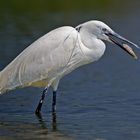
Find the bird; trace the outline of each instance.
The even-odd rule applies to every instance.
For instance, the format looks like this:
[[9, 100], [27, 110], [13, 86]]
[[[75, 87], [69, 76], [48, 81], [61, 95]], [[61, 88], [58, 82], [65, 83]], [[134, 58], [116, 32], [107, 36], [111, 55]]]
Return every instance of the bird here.
[[31, 86], [34, 87], [43, 87], [44, 89], [36, 109], [34, 113], [39, 114], [41, 111], [42, 105], [49, 88], [52, 88], [53, 93], [52, 102], [52, 112], [56, 112], [56, 99], [58, 86], [60, 81], [63, 77], [71, 72], [76, 69], [82, 66], [96, 61], [100, 59], [103, 55], [106, 49], [106, 42], [111, 42], [109, 43], [115, 44], [124, 50], [133, 57], [136, 59], [138, 58], [130, 46], [135, 46], [133, 47], [139, 48], [139, 46], [130, 41], [118, 34], [106, 24], [104, 22], [96, 20], [90, 20], [79, 25], [75, 27], [69, 26], [64, 26], [54, 29], [38, 39], [30, 45], [24, 50], [9, 64], [0, 72], [0, 94], [4, 94], [11, 90], [18, 88], [22, 88]]

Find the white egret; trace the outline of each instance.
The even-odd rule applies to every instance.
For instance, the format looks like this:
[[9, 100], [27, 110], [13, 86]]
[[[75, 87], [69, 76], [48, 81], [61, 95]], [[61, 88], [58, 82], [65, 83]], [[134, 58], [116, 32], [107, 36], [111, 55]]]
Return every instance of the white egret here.
[[122, 37], [116, 33], [108, 26], [104, 23], [100, 21], [92, 20], [79, 25], [75, 28], [68, 26], [61, 27], [51, 31], [40, 38], [28, 47], [20, 54], [7, 66], [0, 72], [0, 92], [1, 94], [13, 89], [21, 87], [33, 86], [38, 87], [45, 87], [42, 96], [36, 109], [36, 113], [40, 113], [44, 98], [48, 88], [52, 86], [53, 92], [52, 110], [54, 113], [56, 106], [56, 93], [60, 79], [64, 76], [80, 66], [96, 61], [104, 54], [106, 47], [103, 41], [108, 41], [116, 44], [127, 52], [135, 58], [137, 58], [133, 51], [128, 45], [134, 46], [138, 48], [139, 47], [135, 44]]

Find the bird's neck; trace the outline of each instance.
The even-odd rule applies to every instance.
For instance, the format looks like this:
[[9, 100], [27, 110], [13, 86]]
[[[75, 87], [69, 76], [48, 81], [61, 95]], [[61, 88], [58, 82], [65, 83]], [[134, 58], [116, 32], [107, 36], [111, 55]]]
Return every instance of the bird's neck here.
[[80, 35], [81, 41], [83, 44], [85, 48], [85, 50], [89, 50], [84, 52], [86, 53], [86, 54], [94, 59], [94, 60], [98, 60], [104, 53], [106, 47], [105, 46], [104, 42], [101, 40], [97, 38], [93, 35], [83, 30], [83, 31], [80, 32]]

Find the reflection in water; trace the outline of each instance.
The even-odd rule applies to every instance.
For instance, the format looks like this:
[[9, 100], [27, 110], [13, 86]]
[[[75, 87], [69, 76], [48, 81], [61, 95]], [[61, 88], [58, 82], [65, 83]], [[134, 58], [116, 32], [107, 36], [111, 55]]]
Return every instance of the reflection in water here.
[[49, 128], [50, 127], [48, 127], [46, 122], [43, 118], [41, 113], [37, 114], [36, 115], [37, 118], [42, 129], [46, 131], [43, 131], [42, 135], [44, 135], [42, 136], [48, 139], [54, 140], [58, 139], [56, 140], [71, 140], [73, 139], [69, 137], [64, 134], [58, 130], [57, 121], [57, 117], [56, 112], [52, 112], [52, 119], [51, 128], [52, 128], [50, 132]]
[[[52, 125], [51, 123], [52, 127], [52, 131], [54, 132], [57, 131], [57, 119], [56, 112], [52, 112]], [[43, 129], [47, 129], [47, 125], [45, 121], [44, 121], [41, 113], [37, 114], [36, 115], [36, 116], [40, 124]]]
[[[14, 121], [8, 121], [10, 122], [4, 121], [2, 121], [1, 117], [0, 120], [0, 140], [3, 139], [5, 140], [11, 138], [9, 139], [19, 140], [21, 137], [27, 139], [39, 139], [41, 138], [49, 140], [72, 140], [72, 138], [66, 135], [62, 132], [59, 130], [58, 130], [56, 112], [52, 113], [52, 121], [51, 125], [50, 123], [47, 124], [45, 120], [43, 118], [41, 114], [36, 115], [37, 121], [37, 123], [34, 123], [25, 119], [26, 117], [30, 118], [30, 117], [29, 113], [27, 116], [22, 114], [20, 119], [20, 117], [16, 114], [12, 116], [12, 115], [10, 116], [14, 118]], [[22, 119], [26, 122], [18, 122], [21, 118], [21, 121]], [[49, 119], [48, 122], [50, 122]]]
[[39, 114], [35, 114], [38, 120], [40, 125], [41, 125], [41, 128], [46, 129], [47, 129], [47, 126], [45, 122], [42, 117], [42, 114], [40, 112]]

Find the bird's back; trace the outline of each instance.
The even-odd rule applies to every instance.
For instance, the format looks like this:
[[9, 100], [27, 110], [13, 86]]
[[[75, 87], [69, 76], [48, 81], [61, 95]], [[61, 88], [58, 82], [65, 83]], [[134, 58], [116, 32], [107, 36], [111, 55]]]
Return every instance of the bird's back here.
[[8, 66], [4, 68], [4, 70], [0, 72], [0, 91], [3, 92], [13, 89], [17, 87], [32, 85], [39, 86], [46, 86], [48, 81], [51, 82], [51, 79], [61, 72], [64, 68], [68, 62], [74, 47], [74, 44], [76, 40], [77, 36], [77, 32], [74, 28], [67, 26], [65, 27], [61, 27], [56, 29], [52, 31], [40, 38], [28, 47], [11, 62]]

